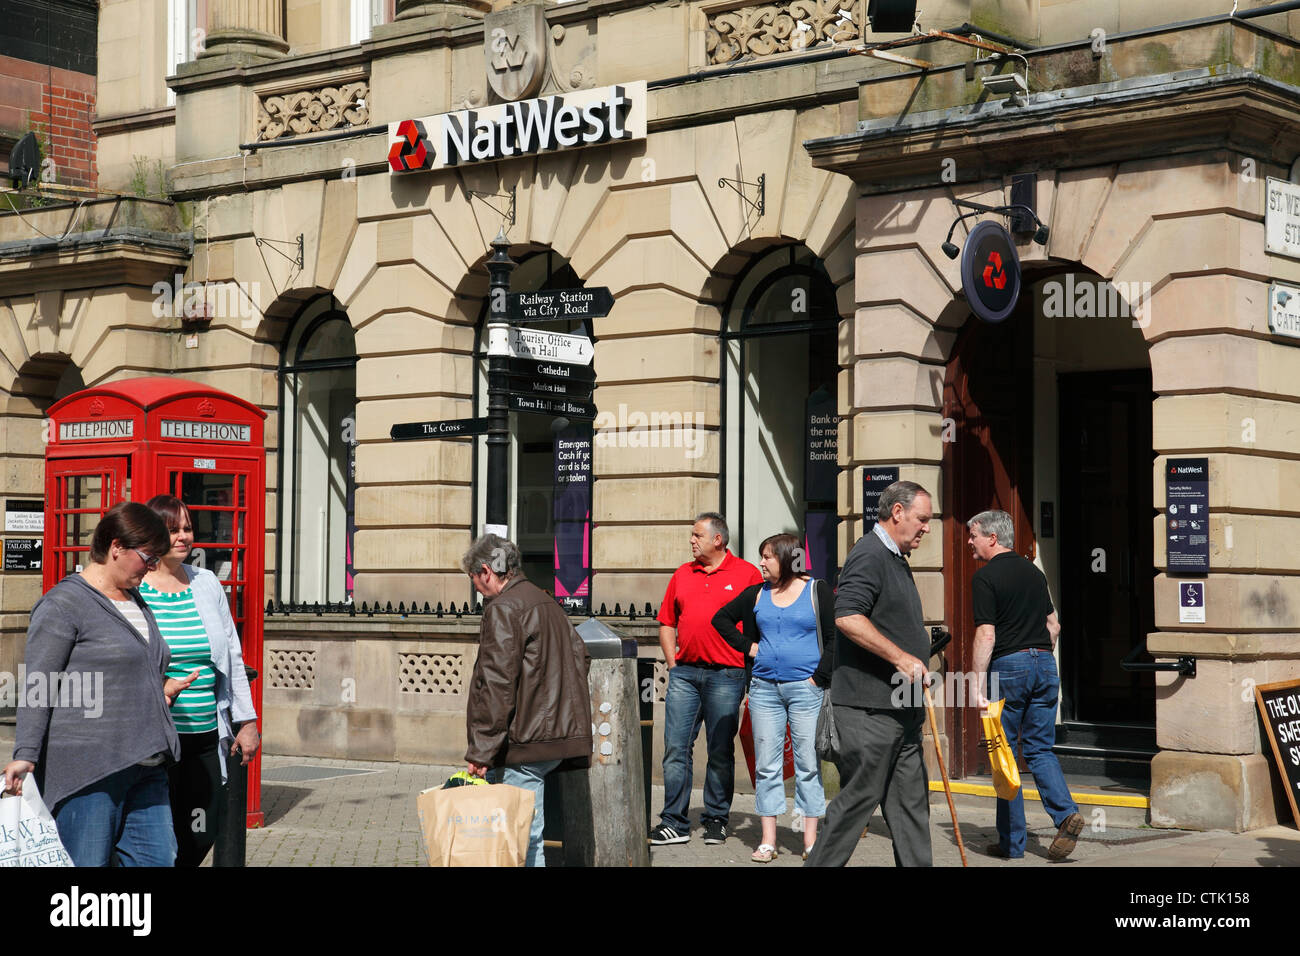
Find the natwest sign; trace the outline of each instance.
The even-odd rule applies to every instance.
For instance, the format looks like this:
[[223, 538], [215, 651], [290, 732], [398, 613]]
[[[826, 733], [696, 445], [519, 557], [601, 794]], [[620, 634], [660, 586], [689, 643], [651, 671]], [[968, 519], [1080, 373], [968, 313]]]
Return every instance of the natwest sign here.
[[646, 82], [585, 90], [487, 107], [460, 111], [389, 124], [388, 157], [393, 174], [436, 169], [591, 146], [607, 142], [635, 141], [647, 137]]

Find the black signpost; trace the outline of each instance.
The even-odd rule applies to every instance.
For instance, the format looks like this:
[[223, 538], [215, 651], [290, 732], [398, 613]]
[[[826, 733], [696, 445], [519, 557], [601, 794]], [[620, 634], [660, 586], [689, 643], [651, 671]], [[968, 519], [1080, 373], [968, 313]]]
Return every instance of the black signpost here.
[[484, 434], [488, 431], [488, 420], [480, 418], [395, 424], [390, 428], [390, 438], [397, 441], [410, 440], [445, 439]]
[[1297, 806], [1297, 797], [1300, 790], [1300, 680], [1254, 686], [1255, 694], [1260, 716], [1285, 788], [1295, 821], [1300, 824], [1300, 810]]
[[614, 299], [608, 287], [557, 289], [532, 292], [509, 293], [507, 300], [508, 315], [512, 324], [523, 325], [556, 321], [576, 321], [607, 316], [612, 307]]
[[864, 469], [863, 476], [863, 535], [870, 533], [878, 519], [879, 502], [884, 490], [890, 485], [899, 480], [899, 468], [895, 466], [881, 467], [869, 466]]
[[1208, 537], [1209, 523], [1208, 458], [1172, 458], [1167, 460], [1165, 468], [1166, 478], [1167, 573], [1171, 575], [1188, 574], [1206, 574], [1210, 570]]

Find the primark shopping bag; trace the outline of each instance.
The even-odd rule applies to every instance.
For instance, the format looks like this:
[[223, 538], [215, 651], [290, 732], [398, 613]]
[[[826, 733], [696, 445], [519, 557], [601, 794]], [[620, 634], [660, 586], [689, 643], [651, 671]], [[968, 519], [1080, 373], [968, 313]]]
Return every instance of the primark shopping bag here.
[[998, 797], [1005, 800], [1013, 800], [1020, 790], [1021, 782], [1015, 754], [1004, 732], [1000, 717], [1005, 701], [1000, 699], [989, 703], [987, 710], [980, 714], [984, 732], [984, 745], [987, 750], [995, 791]]
[[448, 788], [438, 787], [422, 791], [417, 797], [417, 809], [423, 842], [429, 865], [437, 867], [521, 867], [526, 861], [534, 808], [534, 797], [531, 791], [504, 784], [484, 784]]
[[60, 839], [52, 816], [44, 804], [33, 776], [29, 773], [22, 782], [22, 795], [0, 797], [0, 868], [19, 867], [72, 867], [73, 863]]

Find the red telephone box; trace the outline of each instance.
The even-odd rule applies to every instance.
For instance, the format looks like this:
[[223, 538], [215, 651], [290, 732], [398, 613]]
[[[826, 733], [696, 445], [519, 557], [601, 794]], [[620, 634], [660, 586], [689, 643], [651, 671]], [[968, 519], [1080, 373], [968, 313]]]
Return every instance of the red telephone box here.
[[[157, 494], [173, 494], [188, 506], [194, 527], [196, 549], [190, 561], [215, 572], [227, 592], [246, 663], [259, 672], [250, 689], [259, 715], [262, 711], [262, 655], [265, 482], [264, 412], [249, 402], [206, 386], [173, 377], [143, 377], [97, 386], [66, 397], [51, 407], [46, 457], [43, 589], [48, 590], [66, 575], [78, 571], [88, 559], [92, 535], [101, 516], [120, 500], [146, 501]], [[248, 769], [248, 827], [260, 827], [260, 752]]]

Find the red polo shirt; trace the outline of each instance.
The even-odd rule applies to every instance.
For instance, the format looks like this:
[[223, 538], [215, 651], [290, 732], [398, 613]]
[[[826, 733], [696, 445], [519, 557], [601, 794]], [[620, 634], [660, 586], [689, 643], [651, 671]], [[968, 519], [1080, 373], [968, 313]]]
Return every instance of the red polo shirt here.
[[762, 581], [761, 573], [753, 564], [735, 557], [728, 549], [721, 564], [711, 572], [695, 561], [684, 564], [675, 571], [667, 588], [657, 620], [660, 624], [677, 628], [678, 652], [676, 658], [678, 663], [699, 662], [744, 667], [743, 656], [723, 640], [712, 625], [712, 619], [719, 609], [739, 595], [745, 588]]

